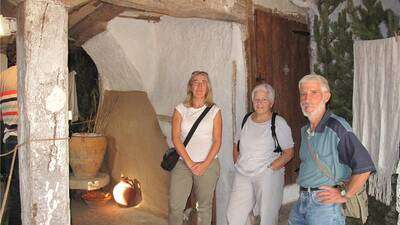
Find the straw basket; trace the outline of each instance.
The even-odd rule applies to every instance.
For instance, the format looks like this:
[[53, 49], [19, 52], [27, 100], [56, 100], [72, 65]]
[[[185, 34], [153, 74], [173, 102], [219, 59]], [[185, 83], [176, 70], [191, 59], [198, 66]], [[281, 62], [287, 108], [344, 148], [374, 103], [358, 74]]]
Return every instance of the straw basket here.
[[95, 178], [100, 168], [105, 154], [106, 146], [107, 141], [105, 136], [99, 134], [87, 133], [77, 133], [72, 135], [69, 144], [69, 156], [70, 164], [74, 173], [75, 177], [80, 178]]

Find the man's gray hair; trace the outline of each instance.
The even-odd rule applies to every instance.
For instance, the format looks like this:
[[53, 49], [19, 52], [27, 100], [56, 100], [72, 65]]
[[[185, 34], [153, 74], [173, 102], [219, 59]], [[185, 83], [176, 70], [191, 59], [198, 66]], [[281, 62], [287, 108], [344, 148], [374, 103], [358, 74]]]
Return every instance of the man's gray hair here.
[[326, 78], [320, 75], [316, 74], [308, 74], [310, 75], [306, 75], [300, 79], [298, 86], [299, 90], [300, 89], [302, 84], [308, 81], [319, 81], [321, 85], [322, 90], [325, 91], [330, 92], [330, 89], [329, 84]]
[[263, 91], [267, 93], [267, 97], [270, 102], [270, 103], [274, 103], [275, 95], [275, 91], [272, 87], [272, 86], [266, 83], [264, 83], [257, 85], [252, 91], [251, 95], [252, 97], [252, 102], [254, 99], [255, 93], [258, 91]]

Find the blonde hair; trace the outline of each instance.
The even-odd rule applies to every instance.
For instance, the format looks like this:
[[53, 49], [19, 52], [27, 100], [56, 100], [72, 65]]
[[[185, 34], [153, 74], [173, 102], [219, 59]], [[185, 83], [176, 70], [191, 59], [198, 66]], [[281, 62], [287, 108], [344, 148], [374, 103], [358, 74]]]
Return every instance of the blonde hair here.
[[193, 94], [191, 90], [191, 86], [194, 79], [197, 75], [201, 75], [207, 78], [207, 90], [205, 98], [205, 102], [206, 106], [210, 106], [215, 103], [214, 102], [213, 99], [213, 95], [211, 83], [207, 72], [203, 71], [195, 71], [193, 72], [192, 72], [191, 76], [187, 84], [187, 94], [184, 102], [182, 103], [187, 107], [192, 107], [193, 105]]

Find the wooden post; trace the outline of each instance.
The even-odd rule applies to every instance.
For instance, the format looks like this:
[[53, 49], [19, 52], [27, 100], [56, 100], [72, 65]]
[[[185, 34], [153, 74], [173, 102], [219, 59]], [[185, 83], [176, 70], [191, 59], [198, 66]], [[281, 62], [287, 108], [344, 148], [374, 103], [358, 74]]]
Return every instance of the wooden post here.
[[247, 35], [245, 43], [246, 60], [247, 68], [247, 111], [252, 111], [252, 105], [251, 92], [254, 87], [256, 83], [257, 67], [256, 55], [255, 22], [255, 17], [254, 4], [253, 0], [247, 0], [246, 10], [247, 14], [247, 21], [246, 25], [247, 31]]
[[68, 15], [64, 3], [59, 0], [25, 0], [18, 5], [17, 57], [18, 67], [18, 95], [20, 119], [18, 125], [18, 138], [21, 145], [19, 150], [22, 221], [24, 225], [42, 224], [57, 225], [61, 224], [66, 225], [70, 224], [69, 193], [68, 140], [42, 140], [46, 139], [60, 139], [68, 137], [67, 99], [67, 89], [68, 85], [67, 68], [68, 41], [67, 37]]

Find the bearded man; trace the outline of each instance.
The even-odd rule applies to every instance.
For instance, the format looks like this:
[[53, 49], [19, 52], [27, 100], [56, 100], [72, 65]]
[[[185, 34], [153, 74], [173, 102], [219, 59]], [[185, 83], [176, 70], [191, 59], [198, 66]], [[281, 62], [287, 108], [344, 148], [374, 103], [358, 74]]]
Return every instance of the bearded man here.
[[[299, 200], [294, 204], [289, 217], [289, 225], [345, 225], [345, 218], [342, 212], [342, 204], [357, 193], [364, 185], [370, 174], [375, 171], [375, 167], [368, 152], [352, 131], [350, 125], [342, 118], [332, 113], [326, 106], [331, 96], [330, 90], [328, 82], [324, 77], [314, 74], [304, 76], [299, 82], [300, 100], [301, 109], [308, 120], [308, 124], [301, 129], [301, 138], [300, 157], [301, 161], [298, 182], [300, 189]], [[345, 183], [344, 187], [338, 185]]]

